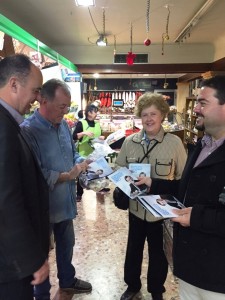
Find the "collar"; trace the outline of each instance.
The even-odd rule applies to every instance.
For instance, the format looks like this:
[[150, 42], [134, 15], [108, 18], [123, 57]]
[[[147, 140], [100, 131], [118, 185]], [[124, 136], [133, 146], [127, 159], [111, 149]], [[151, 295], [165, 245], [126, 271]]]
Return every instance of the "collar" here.
[[0, 98], [0, 103], [12, 116], [16, 121], [19, 125], [20, 124], [24, 121], [24, 117], [17, 111], [11, 106], [3, 100], [1, 99]]
[[[56, 128], [55, 125], [54, 125], [49, 121], [46, 119], [40, 114], [38, 109], [35, 109], [34, 114], [35, 116], [40, 122], [41, 123], [45, 126], [50, 129], [52, 128]], [[60, 126], [62, 122], [58, 124], [60, 125], [58, 126]]]
[[217, 140], [213, 140], [212, 136], [211, 136], [207, 134], [205, 134], [202, 139], [201, 141], [202, 145], [202, 147], [208, 146], [206, 147], [212, 147], [213, 145], [213, 144], [217, 147], [221, 146], [225, 140], [225, 137], [223, 137]]
[[[134, 133], [133, 140], [133, 141], [137, 143], [141, 143], [143, 141], [147, 143], [148, 145], [151, 141], [148, 137], [145, 131], [144, 130], [143, 128], [142, 130], [135, 134]], [[163, 141], [165, 132], [162, 126], [161, 126], [160, 130], [157, 134], [152, 140], [158, 141], [160, 143]]]

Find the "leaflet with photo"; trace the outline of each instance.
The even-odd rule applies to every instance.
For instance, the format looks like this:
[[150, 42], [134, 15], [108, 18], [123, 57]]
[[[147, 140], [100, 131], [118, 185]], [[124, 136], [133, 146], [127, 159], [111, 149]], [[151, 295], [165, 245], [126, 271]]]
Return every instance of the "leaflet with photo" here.
[[177, 214], [172, 211], [172, 210], [176, 209], [180, 209], [185, 207], [180, 201], [173, 196], [171, 195], [148, 195], [146, 196], [140, 196], [137, 198], [141, 205], [154, 216], [157, 218], [170, 218], [177, 217]]
[[112, 174], [107, 177], [127, 195], [132, 199], [136, 198], [137, 196], [142, 194], [146, 192], [147, 188], [147, 186], [146, 185], [142, 185], [138, 186], [134, 184], [138, 181], [138, 180], [136, 176], [127, 168], [126, 167], [122, 167], [116, 171]]
[[114, 143], [124, 137], [125, 137], [125, 130], [121, 129], [119, 130], [118, 130], [112, 133], [107, 137], [105, 141], [106, 141], [108, 145], [110, 145]]
[[88, 167], [86, 175], [88, 180], [91, 180], [99, 178], [105, 177], [112, 173], [113, 171], [112, 169], [107, 162], [104, 157], [100, 157], [95, 161], [89, 164]]
[[132, 174], [136, 176], [137, 177], [150, 177], [151, 173], [151, 164], [134, 163], [130, 163], [129, 166], [129, 170], [131, 170]]
[[92, 144], [97, 143], [105, 144], [105, 143], [109, 145], [113, 144], [114, 143], [124, 137], [125, 137], [125, 130], [121, 129], [119, 130], [118, 130], [114, 132], [113, 131], [110, 135], [109, 134], [105, 140], [104, 140], [97, 138], [90, 139], [90, 140]]

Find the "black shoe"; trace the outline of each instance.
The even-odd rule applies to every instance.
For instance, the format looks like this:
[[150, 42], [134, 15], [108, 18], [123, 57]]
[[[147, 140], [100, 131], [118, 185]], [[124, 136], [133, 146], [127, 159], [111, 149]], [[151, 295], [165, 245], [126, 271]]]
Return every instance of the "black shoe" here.
[[60, 288], [65, 291], [75, 293], [73, 294], [83, 293], [87, 293], [92, 291], [92, 285], [89, 283], [85, 281], [78, 279], [76, 279], [76, 282], [71, 286], [67, 288]]
[[152, 297], [152, 300], [163, 300], [163, 294], [161, 293], [151, 293]]
[[133, 292], [126, 290], [122, 295], [120, 299], [121, 300], [132, 300], [139, 292], [140, 291], [136, 292]]

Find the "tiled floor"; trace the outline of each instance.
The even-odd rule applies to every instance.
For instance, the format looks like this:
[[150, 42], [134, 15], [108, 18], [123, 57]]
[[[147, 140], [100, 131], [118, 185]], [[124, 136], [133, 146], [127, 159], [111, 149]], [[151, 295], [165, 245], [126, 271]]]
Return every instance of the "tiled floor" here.
[[[51, 275], [50, 275], [52, 286], [51, 294], [53, 300], [119, 300], [121, 295], [126, 288], [123, 278], [123, 269], [127, 238], [127, 226], [128, 228], [127, 211], [118, 210], [114, 205], [110, 194], [103, 199], [96, 199], [96, 193], [86, 189], [82, 200], [78, 205], [78, 210], [79, 214], [74, 223], [76, 239], [73, 262], [76, 268], [76, 277], [89, 281], [93, 287], [92, 293], [86, 294], [78, 294], [72, 295], [63, 293], [58, 290], [57, 275], [54, 250], [51, 251], [50, 255]], [[165, 285], [167, 290], [164, 296], [164, 300], [175, 300], [179, 299], [177, 293], [177, 285], [174, 281], [173, 276], [170, 271]], [[151, 295], [147, 293], [146, 285], [147, 252], [145, 248], [142, 275], [142, 290], [140, 295], [135, 299], [151, 299]]]

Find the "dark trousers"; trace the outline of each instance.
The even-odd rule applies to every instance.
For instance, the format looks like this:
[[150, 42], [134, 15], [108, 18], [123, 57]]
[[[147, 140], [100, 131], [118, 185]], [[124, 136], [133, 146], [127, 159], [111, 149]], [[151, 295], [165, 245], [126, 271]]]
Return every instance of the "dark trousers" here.
[[79, 182], [79, 180], [77, 180], [77, 196], [82, 196], [83, 194], [83, 189]]
[[[59, 223], [51, 224], [51, 230], [53, 230], [55, 240], [56, 248], [56, 252], [57, 272], [58, 270], [57, 276], [59, 280], [59, 284], [60, 288], [65, 288], [69, 287], [75, 283], [75, 269], [72, 263], [73, 254], [73, 250], [75, 243], [75, 236], [73, 224], [73, 220], [66, 220]], [[34, 295], [36, 299], [41, 300], [50, 300], [50, 290], [51, 286], [48, 277], [42, 284], [35, 286]]]
[[153, 293], [161, 293], [165, 292], [164, 283], [166, 279], [168, 270], [168, 265], [163, 249], [163, 229], [161, 221], [157, 222], [147, 222], [138, 218], [129, 212], [129, 227], [127, 249], [125, 262], [124, 277], [125, 282], [128, 286], [128, 290], [134, 292], [138, 292], [141, 288], [142, 284], [140, 279], [141, 273], [144, 246], [146, 238], [148, 243], [148, 253], [149, 257], [147, 279], [147, 288], [148, 292]]
[[23, 279], [16, 281], [5, 283], [0, 283], [0, 299], [3, 300], [33, 300], [33, 287], [31, 284], [32, 279], [33, 281], [33, 276], [30, 276]]

